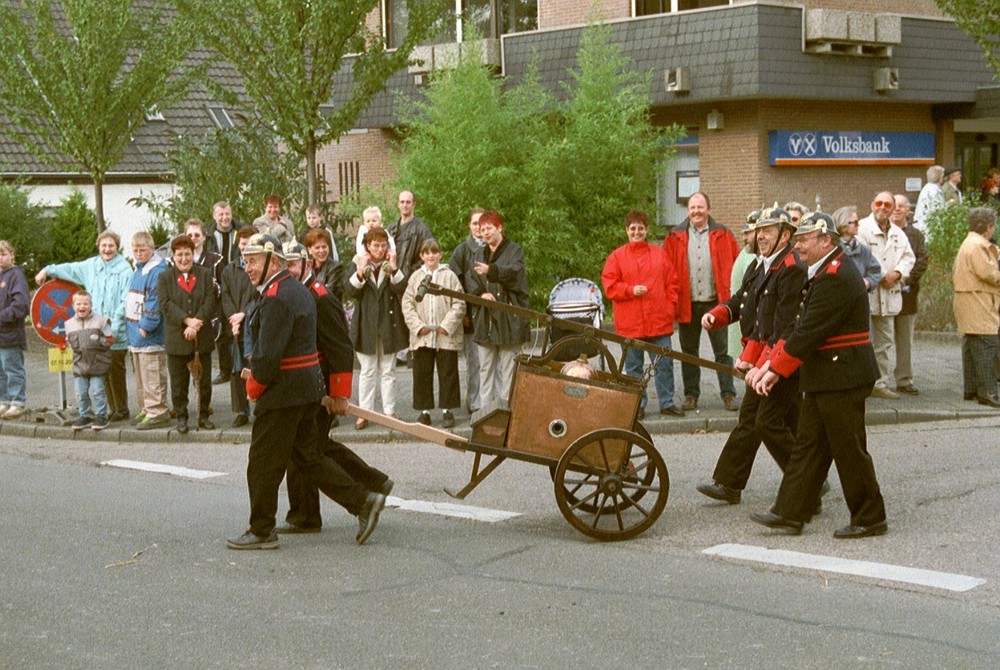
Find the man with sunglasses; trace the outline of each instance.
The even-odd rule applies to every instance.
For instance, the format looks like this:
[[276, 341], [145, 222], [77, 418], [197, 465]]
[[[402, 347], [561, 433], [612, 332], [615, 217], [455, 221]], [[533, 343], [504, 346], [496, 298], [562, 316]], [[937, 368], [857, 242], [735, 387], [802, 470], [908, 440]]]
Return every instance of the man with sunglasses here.
[[914, 266], [916, 259], [905, 233], [890, 222], [890, 215], [896, 204], [892, 193], [883, 191], [877, 194], [871, 203], [871, 214], [860, 221], [857, 238], [868, 246], [881, 266], [882, 276], [878, 286], [868, 294], [871, 314], [873, 343], [879, 370], [879, 377], [872, 392], [873, 397], [888, 399], [900, 399], [900, 394], [888, 387], [887, 381], [894, 371], [889, 362], [895, 341], [894, 320], [902, 309], [903, 303], [902, 289]]

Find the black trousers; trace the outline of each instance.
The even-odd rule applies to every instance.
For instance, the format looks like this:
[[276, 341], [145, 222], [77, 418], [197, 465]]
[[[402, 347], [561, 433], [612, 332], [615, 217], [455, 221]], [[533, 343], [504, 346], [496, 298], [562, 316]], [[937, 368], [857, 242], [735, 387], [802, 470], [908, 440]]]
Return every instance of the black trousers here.
[[321, 453], [317, 446], [316, 433], [316, 415], [318, 404], [311, 404], [271, 410], [256, 415], [253, 425], [248, 458], [247, 477], [250, 502], [250, 531], [260, 537], [268, 537], [275, 527], [279, 487], [289, 464], [293, 464], [301, 474], [326, 495], [353, 515], [358, 515], [369, 492], [353, 479], [331, 458]]
[[[241, 377], [241, 372], [244, 367], [248, 367], [249, 363], [244, 357], [242, 343], [234, 338], [231, 342], [229, 347], [231, 364], [228, 368], [231, 372], [230, 380], [231, 408], [235, 414], [249, 415], [249, 402], [246, 392], [246, 381]], [[222, 366], [220, 360], [220, 370], [227, 370]]]
[[438, 406], [444, 409], [453, 409], [461, 406], [461, 392], [458, 367], [458, 351], [421, 347], [413, 352], [413, 408], [417, 410], [429, 410], [434, 409], [433, 379], [436, 366], [438, 376]]
[[874, 385], [839, 391], [805, 393], [803, 400], [795, 449], [785, 471], [773, 510], [778, 515], [797, 521], [809, 521], [819, 500], [822, 483], [826, 479], [831, 462], [835, 462], [853, 526], [869, 526], [886, 520], [885, 508], [871, 457], [867, 450], [867, 437], [865, 427], [865, 402]]
[[219, 364], [219, 371], [220, 375], [228, 376], [232, 373], [234, 361], [232, 348], [234, 340], [230, 327], [229, 322], [223, 319], [221, 323], [220, 335], [216, 340], [216, 348]]
[[[167, 354], [167, 366], [170, 383], [172, 406], [178, 417], [188, 417], [189, 388], [192, 375], [187, 367], [188, 362], [194, 359], [194, 354], [184, 355], [173, 355]], [[198, 418], [208, 418], [212, 395], [211, 352], [200, 353], [202, 372], [198, 380]]]
[[713, 475], [715, 481], [728, 487], [741, 490], [746, 487], [761, 441], [781, 470], [785, 471], [795, 445], [795, 432], [801, 403], [798, 391], [798, 374], [790, 378], [782, 378], [774, 386], [768, 396], [760, 396], [750, 389], [746, 390], [740, 408], [738, 423], [730, 435], [721, 453]]
[[[329, 438], [329, 433], [332, 423], [332, 417], [321, 405], [316, 414], [317, 433], [316, 437], [318, 449], [323, 456], [331, 459], [353, 480], [361, 485], [366, 491], [378, 491], [388, 478], [386, 474], [366, 463], [360, 456], [344, 445]], [[292, 461], [287, 468], [287, 488], [289, 503], [289, 511], [286, 516], [286, 521], [295, 526], [307, 528], [318, 528], [322, 526], [318, 487], [300, 472]]]
[[120, 411], [128, 411], [128, 397], [126, 375], [126, 359], [129, 353], [124, 349], [111, 349], [111, 365], [105, 377], [105, 383], [109, 413]]

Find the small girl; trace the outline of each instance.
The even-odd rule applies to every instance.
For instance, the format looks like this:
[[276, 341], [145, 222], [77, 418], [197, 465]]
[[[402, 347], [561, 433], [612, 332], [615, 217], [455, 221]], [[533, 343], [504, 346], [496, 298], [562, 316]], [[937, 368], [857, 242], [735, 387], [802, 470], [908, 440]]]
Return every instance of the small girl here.
[[25, 319], [30, 307], [29, 287], [22, 268], [14, 265], [15, 253], [13, 246], [7, 240], [0, 240], [0, 419], [15, 419], [24, 414], [26, 402], [26, 378], [24, 360], [24, 351], [26, 347], [26, 336]]
[[91, 294], [81, 289], [73, 295], [72, 302], [75, 315], [65, 322], [66, 341], [73, 351], [73, 373], [79, 418], [73, 425], [74, 431], [90, 426], [96, 432], [109, 426], [108, 405], [104, 378], [111, 365], [111, 345], [114, 341], [110, 321], [107, 317], [93, 313]]
[[[372, 206], [365, 209], [363, 213], [363, 223], [359, 228], [356, 243], [356, 253], [359, 255], [365, 254], [366, 250], [364, 240], [366, 233], [373, 227], [383, 228], [381, 210], [376, 206]], [[388, 237], [389, 250], [395, 253], [396, 249], [393, 238], [390, 234]]]
[[456, 424], [451, 410], [461, 405], [458, 366], [458, 353], [463, 347], [463, 318], [466, 306], [463, 300], [427, 293], [420, 302], [416, 302], [416, 291], [425, 277], [444, 288], [459, 292], [463, 289], [458, 278], [448, 266], [440, 264], [441, 250], [436, 240], [430, 239], [423, 242], [420, 248], [420, 255], [424, 265], [411, 275], [402, 302], [403, 315], [410, 332], [410, 348], [413, 352], [413, 408], [421, 411], [418, 421], [426, 426], [432, 424], [429, 410], [434, 408], [433, 378], [436, 365], [438, 375], [439, 389], [438, 404], [443, 410], [441, 427], [450, 428]]

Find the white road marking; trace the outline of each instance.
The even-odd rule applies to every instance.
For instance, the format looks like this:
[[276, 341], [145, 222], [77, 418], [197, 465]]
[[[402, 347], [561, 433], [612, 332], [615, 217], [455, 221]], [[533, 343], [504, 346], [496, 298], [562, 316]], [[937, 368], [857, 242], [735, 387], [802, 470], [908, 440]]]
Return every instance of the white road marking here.
[[389, 495], [386, 506], [408, 511], [425, 513], [492, 523], [507, 520], [521, 515], [520, 513], [448, 503], [443, 503], [404, 499]]
[[701, 553], [729, 558], [837, 573], [861, 576], [920, 585], [952, 591], [961, 592], [970, 590], [986, 582], [986, 580], [969, 576], [934, 571], [895, 565], [809, 554], [784, 550], [774, 550], [750, 545], [732, 544], [722, 544], [706, 549]]
[[183, 467], [121, 459], [112, 460], [101, 462], [102, 466], [115, 467], [167, 474], [194, 479], [206, 479], [225, 475], [228, 473], [192, 469]]

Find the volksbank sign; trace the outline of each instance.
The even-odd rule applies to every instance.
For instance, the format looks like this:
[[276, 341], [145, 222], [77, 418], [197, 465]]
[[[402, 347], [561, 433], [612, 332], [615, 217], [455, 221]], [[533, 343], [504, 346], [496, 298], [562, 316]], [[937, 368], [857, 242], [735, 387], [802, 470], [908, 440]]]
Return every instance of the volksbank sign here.
[[935, 160], [935, 145], [934, 134], [929, 132], [872, 132], [795, 130], [795, 131], [769, 131], [769, 148], [770, 166], [834, 165], [932, 165]]

